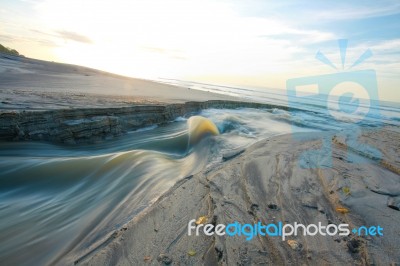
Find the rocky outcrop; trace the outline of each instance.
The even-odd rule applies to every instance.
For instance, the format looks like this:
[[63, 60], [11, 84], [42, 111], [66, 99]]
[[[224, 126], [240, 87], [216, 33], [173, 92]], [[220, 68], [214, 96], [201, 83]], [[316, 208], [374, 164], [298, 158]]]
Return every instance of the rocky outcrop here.
[[121, 135], [128, 131], [156, 124], [160, 124], [172, 121], [178, 117], [198, 112], [201, 110], [211, 108], [241, 108], [245, 107], [250, 108], [276, 108], [285, 109], [287, 107], [264, 104], [246, 102], [226, 101], [216, 101], [196, 102], [189, 102], [182, 104], [158, 105], [138, 105], [129, 107], [113, 108], [95, 108], [40, 111], [3, 111], [0, 115], [0, 140], [16, 141], [21, 140], [42, 140], [68, 144], [87, 143], [99, 141]]

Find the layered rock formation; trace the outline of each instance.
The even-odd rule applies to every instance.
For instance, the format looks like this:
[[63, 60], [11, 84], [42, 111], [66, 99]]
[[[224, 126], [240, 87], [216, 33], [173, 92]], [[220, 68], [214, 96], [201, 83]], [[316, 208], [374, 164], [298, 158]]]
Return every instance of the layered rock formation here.
[[286, 109], [285, 107], [266, 104], [244, 102], [211, 100], [204, 102], [189, 102], [182, 104], [156, 105], [137, 105], [129, 107], [111, 108], [97, 108], [58, 110], [40, 111], [3, 111], [0, 115], [0, 140], [42, 140], [68, 144], [95, 142], [121, 135], [128, 131], [156, 124], [160, 124], [172, 121], [178, 117], [197, 112], [203, 109], [212, 108], [275, 108]]

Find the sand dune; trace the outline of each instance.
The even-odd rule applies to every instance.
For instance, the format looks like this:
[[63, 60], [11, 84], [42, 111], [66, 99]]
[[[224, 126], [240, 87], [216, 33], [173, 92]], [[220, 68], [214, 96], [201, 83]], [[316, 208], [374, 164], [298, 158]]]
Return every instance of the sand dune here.
[[80, 66], [56, 63], [15, 56], [0, 54], [0, 109], [33, 110], [47, 110], [51, 109], [120, 107], [138, 104], [183, 103], [189, 101], [224, 100], [234, 100], [235, 98], [227, 96], [160, 83], [148, 80], [130, 78], [93, 69]]

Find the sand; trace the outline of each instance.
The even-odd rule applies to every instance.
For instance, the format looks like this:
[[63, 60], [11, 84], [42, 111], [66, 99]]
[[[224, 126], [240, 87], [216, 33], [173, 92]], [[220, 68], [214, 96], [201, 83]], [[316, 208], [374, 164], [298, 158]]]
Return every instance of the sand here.
[[[400, 133], [397, 128], [386, 128], [378, 131], [364, 132], [359, 141], [366, 143], [373, 142], [384, 155], [383, 160], [366, 159], [368, 163], [358, 164], [349, 162], [346, 158], [346, 146], [336, 137], [333, 146], [333, 167], [326, 169], [305, 169], [298, 166], [298, 155], [304, 151], [321, 146], [319, 140], [297, 141], [302, 135], [284, 135], [260, 141], [235, 156], [230, 156], [218, 165], [181, 180], [144, 213], [113, 233], [102, 243], [97, 243], [83, 252], [80, 257], [68, 258], [64, 262], [84, 265], [160, 265], [160, 261], [174, 265], [256, 265], [260, 264], [277, 265], [289, 264], [298, 265], [363, 265], [368, 264], [387, 265], [400, 262], [400, 229], [398, 225], [400, 212], [387, 206], [389, 198], [399, 199], [400, 195], [400, 163], [398, 158]], [[384, 236], [334, 236], [330, 237], [316, 236], [306, 236], [288, 237], [289, 242], [276, 237], [257, 237], [248, 242], [242, 237], [204, 236], [187, 236], [188, 222], [203, 216], [207, 216], [207, 223], [228, 224], [237, 221], [241, 223], [255, 223], [259, 221], [265, 224], [281, 221], [288, 223], [300, 222], [306, 224], [321, 222], [326, 225], [332, 223], [336, 224], [347, 223], [352, 227], [379, 225], [384, 228]], [[348, 208], [348, 213], [339, 213], [336, 208]], [[322, 132], [310, 136], [319, 138]]]
[[0, 110], [44, 110], [78, 108], [102, 108], [132, 106], [134, 104], [160, 104], [183, 103], [189, 101], [224, 100], [238, 100], [236, 98], [204, 91], [196, 90], [140, 79], [126, 77], [105, 72], [80, 66], [56, 63], [6, 55], [0, 53]]

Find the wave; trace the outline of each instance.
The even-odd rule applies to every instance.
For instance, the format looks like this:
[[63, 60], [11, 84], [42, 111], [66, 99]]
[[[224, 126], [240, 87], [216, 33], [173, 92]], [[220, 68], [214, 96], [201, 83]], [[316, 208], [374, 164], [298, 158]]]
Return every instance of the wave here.
[[[168, 134], [158, 138], [151, 137], [151, 143], [134, 142], [136, 146], [146, 146], [156, 148], [160, 151], [139, 149], [94, 155], [82, 155], [73, 151], [64, 151], [69, 156], [42, 156], [46, 154], [43, 150], [41, 156], [2, 156], [0, 163], [0, 218], [0, 233], [1, 237], [0, 254], [3, 263], [10, 265], [24, 265], [33, 260], [36, 264], [47, 264], [53, 259], [67, 253], [84, 249], [102, 239], [105, 235], [128, 221], [142, 211], [178, 180], [197, 172], [204, 168], [213, 156], [210, 154], [211, 140], [206, 138], [207, 127], [188, 128], [191, 130], [174, 134], [167, 130]], [[56, 148], [61, 155], [63, 148], [45, 144], [38, 147], [50, 149]], [[188, 151], [189, 132], [197, 138]], [[204, 119], [210, 127], [215, 126], [210, 120]], [[148, 131], [140, 131], [141, 135]], [[34, 247], [40, 247], [40, 252]], [[7, 147], [12, 149], [12, 144]]]
[[205, 118], [201, 116], [192, 116], [187, 120], [188, 126], [188, 133], [189, 137], [188, 142], [190, 146], [196, 145], [203, 138], [208, 135], [219, 135], [219, 131], [216, 125], [209, 119]]

